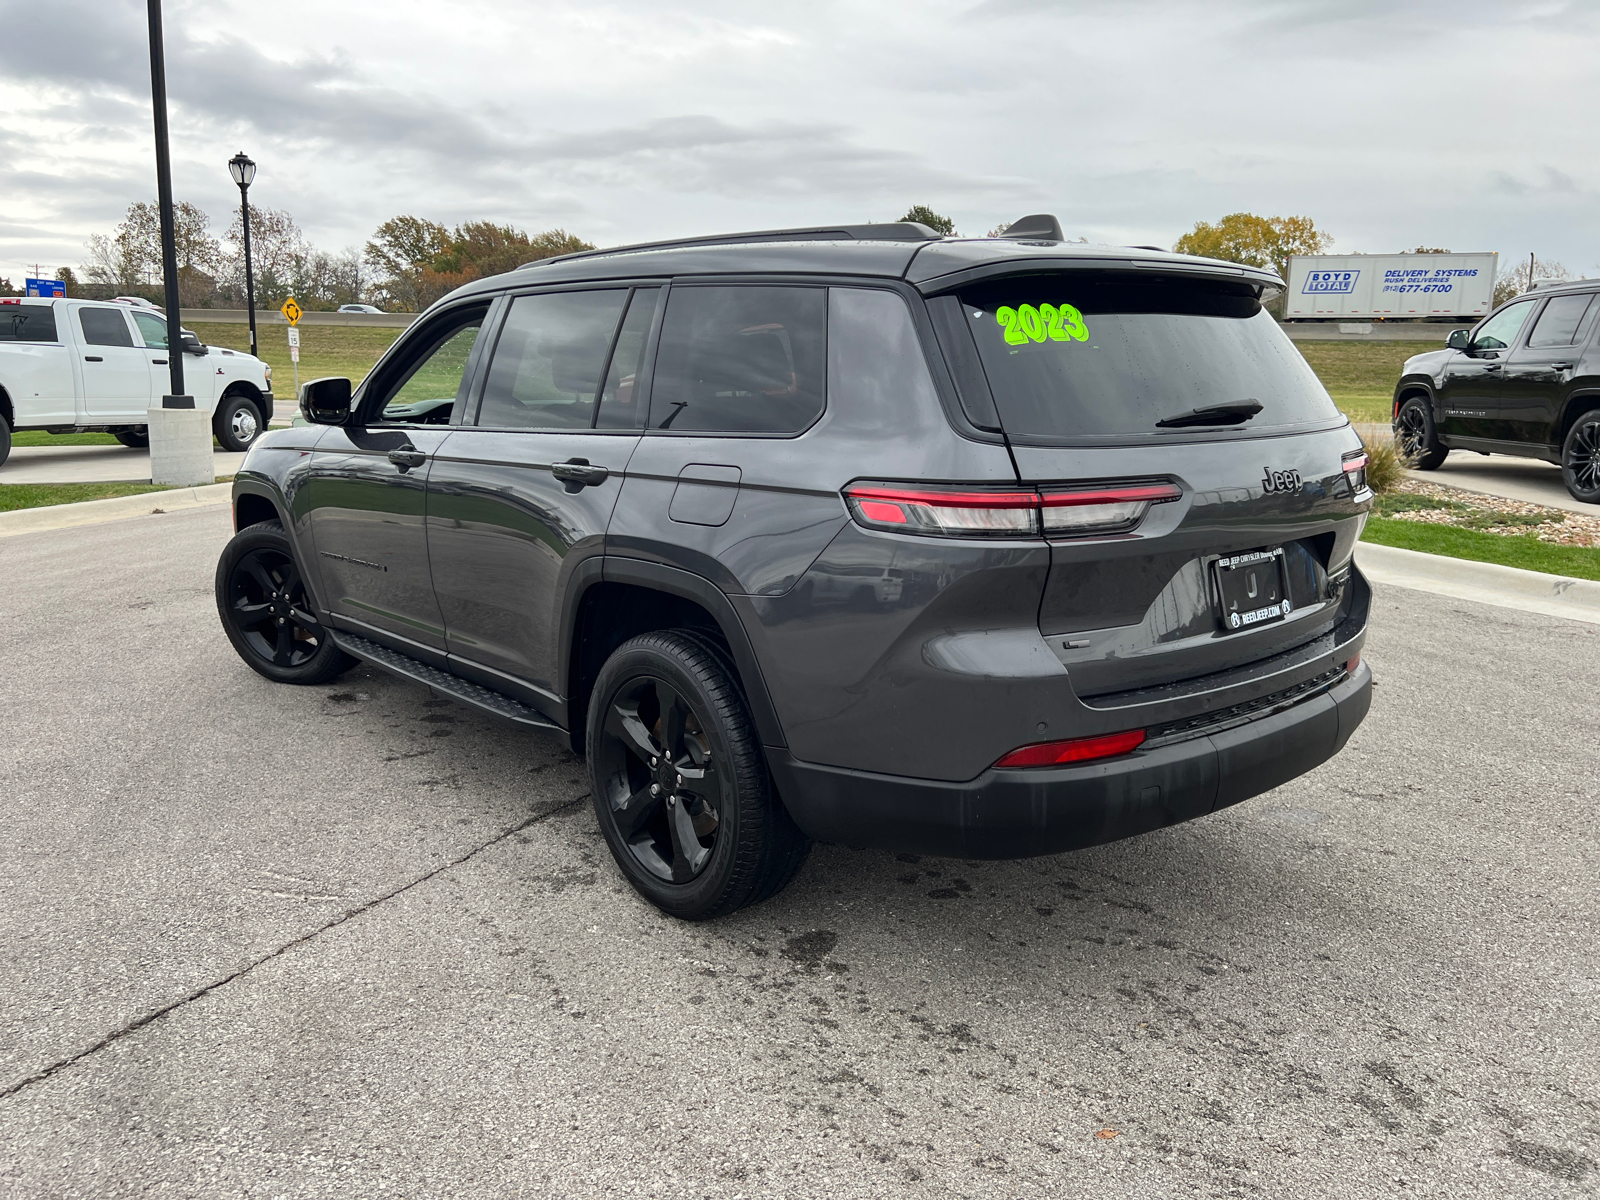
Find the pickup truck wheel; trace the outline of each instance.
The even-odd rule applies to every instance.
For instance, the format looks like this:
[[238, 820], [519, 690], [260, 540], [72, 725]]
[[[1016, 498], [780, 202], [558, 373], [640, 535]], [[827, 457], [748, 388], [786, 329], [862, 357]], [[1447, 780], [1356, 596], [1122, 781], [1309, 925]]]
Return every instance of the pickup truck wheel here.
[[3, 465], [9, 456], [12, 444], [11, 429], [4, 416], [0, 416], [0, 465]]
[[339, 649], [315, 617], [292, 548], [279, 521], [267, 521], [240, 530], [226, 546], [219, 561], [215, 581], [216, 602], [224, 630], [239, 656], [258, 673], [277, 682], [296, 684], [321, 684], [347, 671], [357, 661]]
[[744, 696], [725, 659], [698, 637], [686, 631], [664, 631], [636, 637], [615, 651], [599, 673], [589, 705], [587, 741], [593, 803], [602, 832], [623, 874], [640, 894], [667, 913], [689, 921], [721, 916], [771, 895], [790, 880], [803, 861], [808, 843], [775, 795]]
[[1414, 469], [1435, 470], [1445, 461], [1449, 450], [1438, 441], [1430, 408], [1426, 398], [1416, 397], [1407, 401], [1398, 414], [1395, 424], [1396, 438], [1401, 455]]
[[242, 395], [224, 396], [217, 409], [214, 418], [214, 433], [224, 449], [234, 452], [246, 451], [259, 436], [263, 428], [260, 412], [252, 400]]
[[1600, 503], [1600, 409], [1582, 414], [1570, 430], [1563, 444], [1562, 461], [1563, 480], [1570, 494], [1577, 500], [1588, 503]]
[[147, 426], [124, 430], [114, 434], [116, 440], [126, 447], [138, 449], [149, 448], [149, 438]]

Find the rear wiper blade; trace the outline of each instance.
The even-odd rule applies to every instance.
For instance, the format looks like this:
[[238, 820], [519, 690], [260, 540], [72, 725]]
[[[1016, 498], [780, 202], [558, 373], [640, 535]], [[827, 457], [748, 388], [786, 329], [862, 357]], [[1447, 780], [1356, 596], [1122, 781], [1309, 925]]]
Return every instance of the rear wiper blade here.
[[1264, 405], [1251, 397], [1242, 401], [1199, 408], [1155, 422], [1157, 428], [1172, 428], [1206, 426], [1220, 426], [1240, 424], [1249, 420], [1264, 410]]

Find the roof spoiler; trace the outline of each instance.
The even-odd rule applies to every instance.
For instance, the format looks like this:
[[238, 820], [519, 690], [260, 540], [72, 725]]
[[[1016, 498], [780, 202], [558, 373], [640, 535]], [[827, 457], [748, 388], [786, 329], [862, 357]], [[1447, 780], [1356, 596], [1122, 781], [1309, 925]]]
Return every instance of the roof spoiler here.
[[915, 222], [889, 222], [875, 224], [817, 226], [713, 235], [636, 244], [561, 255], [524, 264], [516, 269], [530, 269], [546, 264], [608, 254], [691, 247], [769, 242], [862, 240], [867, 241], [923, 241], [939, 239], [942, 235], [927, 225]]
[[1016, 222], [1010, 224], [1000, 236], [1008, 240], [1046, 240], [1065, 241], [1063, 229], [1057, 217], [1051, 214], [1034, 214], [1019, 218]]

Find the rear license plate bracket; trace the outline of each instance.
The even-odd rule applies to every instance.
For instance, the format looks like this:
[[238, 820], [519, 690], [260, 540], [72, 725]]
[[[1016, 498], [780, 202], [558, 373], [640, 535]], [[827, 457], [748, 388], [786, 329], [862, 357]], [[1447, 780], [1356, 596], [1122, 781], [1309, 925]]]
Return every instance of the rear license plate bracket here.
[[1289, 595], [1285, 555], [1280, 546], [1220, 557], [1214, 564], [1219, 615], [1224, 631], [1232, 633], [1282, 620], [1288, 616], [1292, 606]]

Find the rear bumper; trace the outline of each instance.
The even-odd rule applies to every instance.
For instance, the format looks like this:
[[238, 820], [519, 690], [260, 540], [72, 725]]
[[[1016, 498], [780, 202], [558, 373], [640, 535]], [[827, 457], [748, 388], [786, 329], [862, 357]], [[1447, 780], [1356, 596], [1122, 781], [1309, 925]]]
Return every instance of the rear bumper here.
[[988, 770], [972, 781], [952, 783], [870, 773], [801, 762], [770, 746], [767, 751], [779, 793], [799, 826], [818, 841], [962, 858], [1015, 858], [1052, 854], [1118, 840], [1198, 817], [1265, 792], [1316, 767], [1339, 751], [1370, 709], [1371, 669], [1363, 663], [1336, 686], [1288, 709], [1233, 728], [1098, 763], [1031, 770]]

